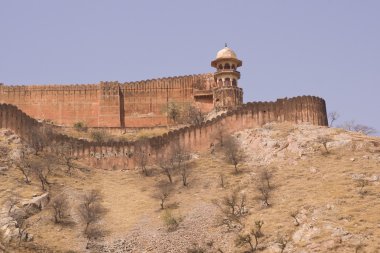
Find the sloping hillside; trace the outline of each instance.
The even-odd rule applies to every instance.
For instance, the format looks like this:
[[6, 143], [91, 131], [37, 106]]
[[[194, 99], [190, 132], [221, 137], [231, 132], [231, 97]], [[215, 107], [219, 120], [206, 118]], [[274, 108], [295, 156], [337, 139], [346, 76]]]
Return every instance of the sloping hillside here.
[[[380, 139], [338, 129], [306, 125], [268, 124], [261, 128], [245, 130], [234, 134], [244, 154], [238, 162], [237, 171], [226, 161], [225, 146], [206, 153], [192, 153], [190, 161], [185, 162], [188, 174], [188, 186], [183, 186], [183, 169], [172, 174], [173, 181], [162, 211], [159, 196], [163, 183], [168, 181], [168, 177], [161, 172], [160, 161], [155, 161], [155, 166], [148, 166], [150, 176], [144, 176], [139, 169], [132, 171], [107, 171], [86, 167], [77, 160], [71, 173], [67, 173], [67, 167], [61, 157], [50, 158], [49, 154], [38, 154], [39, 158], [46, 167], [48, 163], [52, 168], [48, 174], [50, 203], [38, 210], [25, 211], [33, 197], [43, 194], [37, 173], [30, 173], [31, 184], [26, 184], [22, 173], [17, 167], [20, 162], [20, 151], [24, 145], [17, 137], [7, 130], [1, 130], [1, 145], [9, 148], [8, 152], [2, 152], [0, 195], [0, 230], [2, 234], [1, 250], [8, 252], [250, 252], [249, 240], [255, 247], [255, 234], [258, 240], [256, 252], [320, 252], [380, 252]], [[83, 200], [82, 194], [97, 188], [102, 195], [101, 205], [108, 211], [94, 223], [102, 232], [88, 239], [83, 233], [85, 227], [78, 208]], [[56, 197], [63, 194], [68, 198], [68, 215], [64, 222], [54, 223], [52, 203]], [[28, 239], [19, 241], [19, 231], [13, 213], [26, 211]], [[10, 196], [20, 199], [9, 213]], [[26, 149], [28, 154], [33, 156], [33, 150]], [[258, 234], [258, 225], [262, 226]]]

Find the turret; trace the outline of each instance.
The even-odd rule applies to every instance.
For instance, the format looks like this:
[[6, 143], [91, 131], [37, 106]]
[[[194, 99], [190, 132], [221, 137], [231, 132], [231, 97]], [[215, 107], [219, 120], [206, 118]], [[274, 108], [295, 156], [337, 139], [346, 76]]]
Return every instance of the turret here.
[[211, 62], [212, 67], [216, 68], [216, 72], [214, 74], [214, 79], [217, 84], [213, 94], [214, 102], [213, 100], [214, 106], [217, 110], [224, 109], [232, 109], [237, 107], [241, 105], [243, 101], [242, 102], [243, 93], [242, 89], [238, 87], [238, 81], [240, 78], [240, 72], [236, 69], [242, 65], [242, 61], [238, 59], [235, 52], [226, 45], [223, 49], [218, 52], [216, 56], [216, 59]]

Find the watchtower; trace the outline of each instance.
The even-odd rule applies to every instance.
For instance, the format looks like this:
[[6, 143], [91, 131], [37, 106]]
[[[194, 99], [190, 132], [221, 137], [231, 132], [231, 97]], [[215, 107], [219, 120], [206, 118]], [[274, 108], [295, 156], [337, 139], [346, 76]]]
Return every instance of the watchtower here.
[[225, 45], [225, 47], [218, 52], [216, 56], [216, 59], [211, 62], [212, 67], [216, 68], [216, 72], [214, 72], [214, 79], [217, 85], [213, 92], [214, 92], [213, 97], [214, 108], [218, 110], [225, 109], [231, 109], [235, 108], [243, 103], [243, 93], [242, 89], [238, 87], [238, 81], [240, 78], [240, 72], [236, 69], [242, 65], [242, 61], [237, 58], [236, 53]]

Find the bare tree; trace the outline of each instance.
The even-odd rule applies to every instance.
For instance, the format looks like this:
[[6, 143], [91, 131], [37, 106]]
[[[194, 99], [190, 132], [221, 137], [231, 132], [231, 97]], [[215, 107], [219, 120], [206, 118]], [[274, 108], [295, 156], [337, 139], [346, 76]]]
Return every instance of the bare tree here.
[[102, 199], [102, 196], [100, 192], [96, 190], [91, 190], [83, 195], [81, 202], [78, 209], [80, 217], [85, 224], [85, 228], [84, 232], [87, 236], [88, 229], [90, 225], [96, 223], [100, 220], [102, 219], [106, 212], [106, 210], [101, 203]]
[[225, 140], [227, 136], [227, 132], [224, 126], [225, 125], [220, 124], [216, 126], [216, 129], [213, 135], [212, 134], [212, 138], [216, 140], [222, 148], [224, 145], [224, 140]]
[[141, 140], [137, 142], [136, 148], [134, 154], [136, 160], [137, 165], [141, 170], [144, 176], [149, 176], [149, 171], [147, 167], [149, 160], [149, 155], [147, 151], [143, 148], [147, 143], [147, 141], [145, 140]]
[[266, 184], [268, 189], [272, 189], [272, 187], [271, 183], [270, 183], [273, 176], [273, 174], [266, 168], [265, 168], [261, 170], [259, 175], [261, 183], [262, 181], [264, 185], [265, 184]]
[[58, 145], [56, 150], [59, 156], [62, 160], [67, 169], [66, 172], [67, 173], [70, 175], [72, 174], [72, 170], [75, 166], [75, 165], [74, 161], [78, 159], [77, 158], [74, 154], [74, 144], [64, 143], [60, 145]]
[[31, 173], [32, 169], [31, 168], [31, 163], [29, 157], [25, 148], [22, 148], [20, 152], [20, 160], [18, 164], [17, 165], [17, 169], [23, 174], [25, 183], [28, 184], [32, 183], [31, 182], [29, 177]]
[[170, 196], [173, 190], [173, 186], [171, 183], [160, 181], [157, 185], [157, 191], [153, 194], [153, 198], [160, 200], [160, 205], [161, 209], [165, 209], [165, 203]]
[[173, 183], [173, 175], [176, 171], [176, 167], [173, 159], [167, 158], [168, 159], [161, 160], [159, 163], [160, 169], [161, 167], [161, 173], [165, 175], [168, 179], [170, 183]]
[[29, 142], [30, 146], [34, 149], [35, 153], [35, 155], [37, 155], [44, 150], [45, 147], [49, 145], [51, 137], [53, 133], [51, 126], [44, 125], [39, 127], [35, 127], [32, 131], [33, 133], [30, 138]]
[[234, 137], [230, 136], [224, 140], [224, 144], [223, 148], [225, 156], [226, 161], [230, 164], [234, 166], [235, 171], [235, 175], [239, 173], [238, 166], [244, 159], [244, 155], [242, 150], [238, 142]]
[[180, 167], [180, 173], [182, 180], [182, 185], [186, 187], [187, 185], [188, 187], [188, 180], [189, 176], [191, 173], [192, 169], [189, 164], [185, 164]]
[[238, 247], [243, 247], [241, 246], [249, 245], [249, 251], [246, 251], [252, 253], [257, 251], [259, 243], [259, 238], [263, 237], [264, 236], [262, 232], [261, 233], [261, 228], [263, 224], [263, 221], [256, 221], [255, 224], [255, 228], [250, 231], [249, 233], [245, 234], [239, 234], [235, 241], [235, 245]]
[[169, 151], [163, 159], [160, 159], [159, 163], [160, 165], [161, 171], [168, 179], [170, 183], [173, 183], [173, 175], [178, 172], [181, 172], [188, 161], [189, 161], [190, 157], [189, 153], [181, 146], [177, 143], [176, 143], [171, 146], [171, 147]]
[[69, 203], [67, 199], [67, 196], [61, 193], [53, 199], [52, 204], [51, 203], [52, 207], [54, 220], [55, 223], [59, 223], [63, 221], [68, 215], [69, 207]]
[[368, 135], [373, 134], [377, 132], [376, 129], [373, 128], [365, 125], [359, 124], [358, 124], [353, 120], [351, 121], [346, 122], [339, 126], [340, 127], [349, 131], [353, 131], [365, 134], [366, 135]]
[[335, 121], [340, 117], [339, 113], [335, 111], [332, 111], [334, 112], [330, 112], [328, 115], [328, 117], [330, 124], [329, 122], [329, 127], [332, 127], [334, 122]]
[[175, 102], [169, 102], [167, 106], [167, 115], [169, 119], [173, 122], [178, 123], [179, 120], [181, 115], [181, 109], [179, 105]]
[[41, 189], [44, 191], [46, 190], [46, 186], [47, 188], [50, 184], [48, 180], [49, 170], [44, 161], [37, 157], [33, 157], [35, 158], [29, 158], [30, 160], [30, 167], [32, 170], [32, 171], [39, 180], [41, 185]]
[[227, 225], [229, 229], [230, 228], [232, 227], [234, 223], [236, 223], [241, 224], [241, 223], [240, 219], [245, 215], [248, 213], [246, 207], [247, 203], [247, 199], [245, 193], [241, 193], [237, 190], [233, 190], [230, 194], [226, 195], [220, 202], [216, 201], [212, 202], [217, 205], [220, 209], [222, 213], [221, 222], [220, 220], [221, 225]]
[[265, 207], [269, 207], [270, 205], [269, 201], [270, 195], [271, 190], [266, 183], [262, 182], [258, 182], [260, 183], [256, 186], [256, 188], [259, 194], [258, 199], [262, 201], [262, 202]]
[[281, 250], [281, 252], [279, 253], [283, 253], [289, 241], [289, 239], [285, 236], [279, 236], [276, 241], [276, 242]]
[[186, 122], [189, 124], [197, 126], [201, 125], [204, 122], [205, 118], [205, 114], [198, 108], [192, 105], [191, 104], [188, 108], [187, 114], [187, 118]]

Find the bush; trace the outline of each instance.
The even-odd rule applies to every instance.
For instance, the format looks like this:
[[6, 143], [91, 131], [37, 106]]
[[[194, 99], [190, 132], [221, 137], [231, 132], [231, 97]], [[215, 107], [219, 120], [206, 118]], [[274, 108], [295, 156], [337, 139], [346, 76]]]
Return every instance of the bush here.
[[167, 209], [163, 216], [163, 220], [169, 232], [170, 231], [174, 231], [178, 228], [179, 224], [181, 221], [181, 219], [176, 217], [168, 210]]
[[83, 122], [75, 122], [73, 126], [76, 131], [81, 132], [85, 132], [87, 131], [87, 127], [85, 123]]
[[108, 140], [108, 134], [103, 130], [93, 130], [90, 135], [91, 139], [97, 142], [104, 142]]

